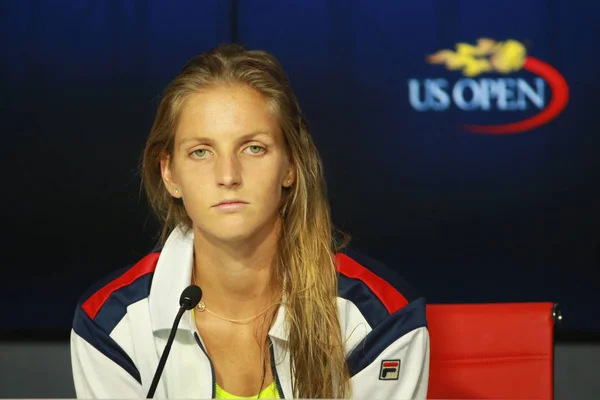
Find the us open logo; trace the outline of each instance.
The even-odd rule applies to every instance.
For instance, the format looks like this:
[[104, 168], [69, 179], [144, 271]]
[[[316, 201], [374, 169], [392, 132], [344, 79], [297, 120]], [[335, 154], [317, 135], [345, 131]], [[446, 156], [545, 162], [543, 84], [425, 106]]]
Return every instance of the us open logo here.
[[[569, 98], [569, 88], [565, 79], [554, 67], [539, 59], [528, 55], [524, 44], [516, 40], [497, 41], [489, 38], [479, 38], [476, 45], [465, 43], [456, 43], [456, 50], [444, 49], [428, 56], [426, 62], [445, 66], [447, 70], [460, 72], [464, 77], [456, 81], [443, 78], [409, 79], [409, 100], [413, 109], [420, 112], [442, 112], [455, 108], [464, 112], [465, 116], [474, 112], [502, 115], [513, 115], [512, 122], [497, 124], [477, 125], [461, 124], [463, 129], [473, 133], [499, 135], [521, 133], [538, 127], [548, 123], [557, 117], [567, 106]], [[548, 91], [552, 95], [548, 104], [546, 99]]]
[[382, 380], [398, 380], [400, 368], [401, 360], [386, 360], [382, 361], [380, 370], [380, 374], [379, 379]]

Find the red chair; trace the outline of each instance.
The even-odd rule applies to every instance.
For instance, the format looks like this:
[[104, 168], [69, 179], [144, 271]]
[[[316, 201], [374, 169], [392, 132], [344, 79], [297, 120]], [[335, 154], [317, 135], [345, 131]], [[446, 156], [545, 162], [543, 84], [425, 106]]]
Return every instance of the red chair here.
[[427, 316], [430, 336], [431, 360], [428, 399], [536, 399], [551, 400], [553, 396], [553, 364], [554, 324], [561, 319], [554, 303], [494, 303], [490, 304], [433, 304], [427, 306]]

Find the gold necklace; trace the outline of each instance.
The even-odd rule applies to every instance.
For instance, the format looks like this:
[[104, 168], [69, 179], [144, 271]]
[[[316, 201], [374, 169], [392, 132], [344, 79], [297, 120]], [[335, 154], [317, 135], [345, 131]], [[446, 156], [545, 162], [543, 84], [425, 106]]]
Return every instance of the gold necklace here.
[[204, 312], [205, 311], [218, 318], [232, 323], [241, 324], [247, 323], [252, 321], [260, 316], [264, 314], [275, 305], [278, 303], [272, 304], [262, 311], [254, 316], [240, 319], [232, 319], [221, 316], [207, 309], [203, 301], [200, 301], [195, 308], [200, 312]]
[[[218, 318], [232, 323], [241, 324], [248, 323], [254, 320], [264, 314], [275, 305], [279, 304], [276, 302], [270, 305], [262, 311], [254, 316], [240, 319], [232, 319], [221, 316], [211, 311], [206, 307], [205, 303], [201, 300], [194, 308], [200, 312], [207, 312], [212, 315]], [[195, 272], [195, 265], [192, 268], [192, 283], [196, 285]]]

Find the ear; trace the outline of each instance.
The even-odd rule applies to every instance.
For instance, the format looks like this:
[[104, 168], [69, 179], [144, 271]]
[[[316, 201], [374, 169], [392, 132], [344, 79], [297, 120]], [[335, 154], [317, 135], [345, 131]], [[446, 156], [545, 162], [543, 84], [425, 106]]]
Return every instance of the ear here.
[[289, 163], [287, 170], [283, 178], [282, 186], [286, 188], [290, 187], [295, 183], [296, 179], [296, 166], [291, 163]]
[[181, 190], [178, 184], [174, 173], [172, 168], [171, 157], [169, 154], [167, 154], [161, 157], [160, 164], [162, 178], [166, 189], [173, 197], [177, 198], [181, 198], [182, 196]]

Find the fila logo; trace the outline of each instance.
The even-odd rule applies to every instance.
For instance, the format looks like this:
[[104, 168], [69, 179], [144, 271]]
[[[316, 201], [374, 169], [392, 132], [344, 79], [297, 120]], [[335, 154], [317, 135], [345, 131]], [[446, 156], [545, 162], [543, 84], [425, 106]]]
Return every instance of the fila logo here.
[[400, 367], [401, 363], [401, 360], [383, 360], [381, 364], [379, 380], [397, 380], [399, 376]]

